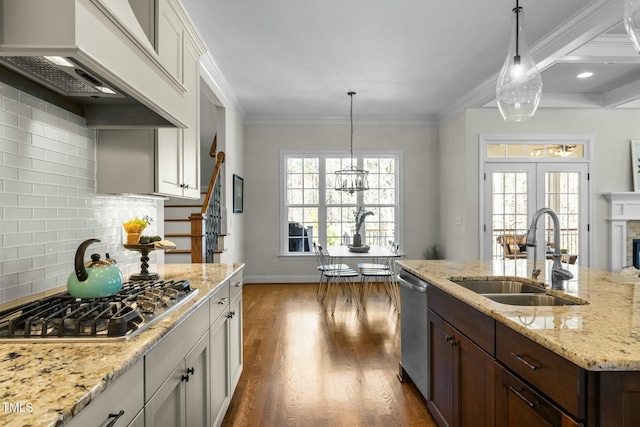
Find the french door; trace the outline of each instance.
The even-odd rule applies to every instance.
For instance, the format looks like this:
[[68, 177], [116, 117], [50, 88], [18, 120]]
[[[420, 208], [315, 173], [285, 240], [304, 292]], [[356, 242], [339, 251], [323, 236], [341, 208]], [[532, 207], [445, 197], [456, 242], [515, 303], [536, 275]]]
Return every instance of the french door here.
[[[558, 215], [560, 222], [560, 249], [563, 254], [563, 262], [574, 264], [588, 265], [588, 220], [589, 214], [588, 167], [587, 163], [537, 162], [494, 163], [486, 162], [485, 167], [483, 198], [484, 196], [483, 234], [481, 250], [484, 259], [515, 259], [522, 258], [533, 259], [533, 248], [525, 247], [525, 237], [534, 213], [540, 208], [549, 207]], [[549, 215], [544, 215], [538, 225], [536, 256], [538, 260], [549, 259], [554, 248], [554, 225]]]

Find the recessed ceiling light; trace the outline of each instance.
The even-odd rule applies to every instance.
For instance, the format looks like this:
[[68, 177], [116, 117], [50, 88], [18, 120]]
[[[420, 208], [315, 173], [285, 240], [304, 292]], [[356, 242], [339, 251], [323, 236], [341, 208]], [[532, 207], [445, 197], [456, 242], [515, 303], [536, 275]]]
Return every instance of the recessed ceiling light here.
[[577, 78], [582, 79], [587, 78], [593, 76], [593, 72], [583, 72], [579, 74], [578, 73]]

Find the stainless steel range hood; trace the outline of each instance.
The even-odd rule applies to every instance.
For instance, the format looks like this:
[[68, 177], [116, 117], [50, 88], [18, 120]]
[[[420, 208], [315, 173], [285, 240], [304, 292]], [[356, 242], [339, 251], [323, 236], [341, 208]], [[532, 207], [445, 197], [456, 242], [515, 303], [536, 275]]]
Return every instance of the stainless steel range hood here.
[[142, 15], [142, 22], [153, 20], [155, 1], [143, 0], [0, 0], [0, 81], [84, 117], [88, 127], [99, 128], [159, 127], [185, 127], [182, 108], [185, 87], [163, 67], [153, 46], [153, 25], [144, 30], [129, 3], [136, 3], [139, 16], [141, 3], [146, 9]]

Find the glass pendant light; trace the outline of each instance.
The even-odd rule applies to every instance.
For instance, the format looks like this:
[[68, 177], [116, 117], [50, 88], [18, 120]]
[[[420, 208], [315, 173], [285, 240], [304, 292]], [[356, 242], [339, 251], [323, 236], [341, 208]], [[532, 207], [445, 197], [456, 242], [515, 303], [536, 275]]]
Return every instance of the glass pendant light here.
[[636, 51], [640, 52], [640, 0], [625, 0], [624, 3], [623, 20], [624, 26], [633, 44]]
[[350, 150], [350, 165], [339, 171], [335, 171], [335, 190], [348, 192], [348, 193], [352, 194], [357, 191], [369, 190], [368, 177], [368, 171], [362, 170], [354, 166], [353, 149], [353, 96], [356, 92], [347, 92], [351, 99], [350, 119], [351, 125]]
[[542, 91], [542, 83], [541, 76], [534, 61], [529, 52], [526, 42], [521, 34], [524, 18], [523, 9], [516, 0], [516, 6], [513, 10], [512, 23], [512, 36], [508, 54], [499, 76], [496, 91], [496, 96], [499, 109], [505, 121], [523, 121], [533, 117], [539, 103]]

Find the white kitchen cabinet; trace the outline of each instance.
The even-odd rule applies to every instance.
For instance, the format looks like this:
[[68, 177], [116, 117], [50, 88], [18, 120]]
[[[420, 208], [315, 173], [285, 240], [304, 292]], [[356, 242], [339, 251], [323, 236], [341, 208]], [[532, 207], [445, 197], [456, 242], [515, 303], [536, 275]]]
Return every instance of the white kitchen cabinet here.
[[156, 35], [157, 41], [156, 49], [161, 63], [169, 73], [179, 81], [182, 81], [182, 64], [183, 50], [184, 28], [176, 9], [175, 3], [167, 0], [158, 0], [157, 5], [157, 16], [156, 20], [157, 26], [157, 31]]
[[134, 419], [143, 408], [143, 361], [139, 360], [101, 394], [77, 415], [71, 419], [67, 425], [71, 427], [101, 426], [123, 427], [131, 425], [135, 426]]
[[178, 12], [180, 8], [171, 0], [159, 0], [157, 4], [156, 33], [158, 54], [162, 64], [184, 89], [180, 108], [184, 115], [185, 128], [166, 127], [154, 129], [102, 129], [97, 131], [97, 193], [102, 194], [150, 194], [193, 199], [200, 199], [200, 134], [199, 127], [200, 85], [199, 62], [203, 50], [196, 37], [185, 31], [185, 23]]
[[242, 304], [243, 300], [241, 292], [231, 301], [229, 311], [230, 316], [229, 327], [229, 357], [230, 383], [231, 391], [235, 390], [243, 369], [243, 327]]
[[[157, 391], [145, 405], [145, 427], [208, 427], [210, 423], [209, 418], [208, 398], [209, 394], [209, 335], [207, 331], [182, 361], [180, 361]], [[146, 375], [154, 375], [153, 369]]]
[[225, 309], [212, 324], [210, 328], [210, 350], [211, 390], [210, 405], [212, 426], [220, 426], [223, 420], [230, 402], [231, 397], [229, 355], [229, 333], [228, 300], [227, 300]]

